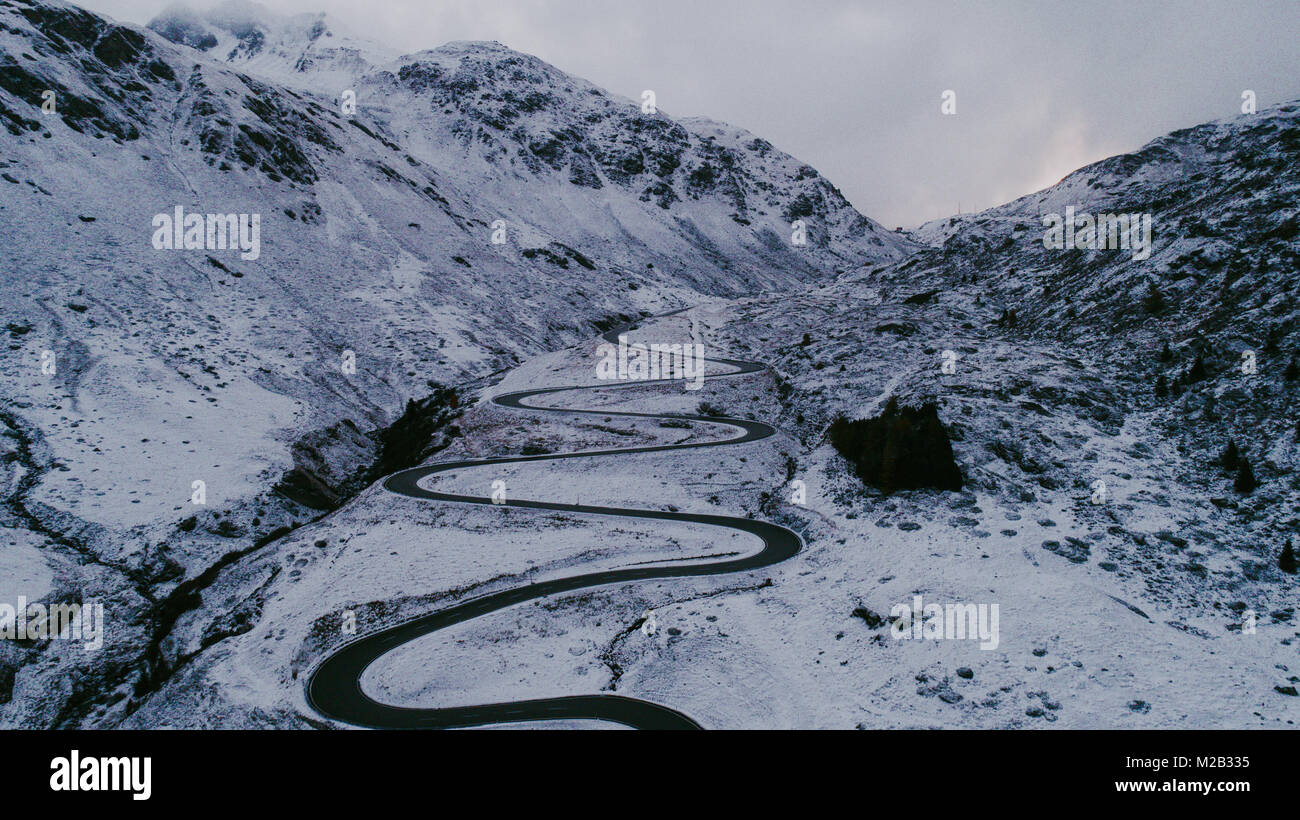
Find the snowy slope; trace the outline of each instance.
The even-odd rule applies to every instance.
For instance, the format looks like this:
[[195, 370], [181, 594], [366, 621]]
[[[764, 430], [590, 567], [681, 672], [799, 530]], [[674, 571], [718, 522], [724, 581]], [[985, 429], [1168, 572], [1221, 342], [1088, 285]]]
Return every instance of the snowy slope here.
[[[1300, 104], [1292, 103], [1172, 133], [1139, 150], [1082, 168], [1051, 188], [986, 211], [925, 225], [916, 234], [934, 246], [900, 263], [866, 268], [797, 298], [745, 300], [727, 327], [730, 348], [742, 356], [767, 357], [785, 380], [782, 418], [803, 442], [798, 477], [808, 482], [809, 507], [830, 539], [807, 560], [853, 593], [852, 602], [882, 615], [919, 592], [932, 601], [1001, 603], [1004, 650], [985, 654], [956, 642], [900, 645], [884, 634], [866, 656], [860, 695], [865, 726], [1295, 727], [1297, 719], [1297, 577], [1279, 566], [1284, 545], [1300, 533], [1300, 426], [1300, 314], [1295, 297], [1300, 280]], [[824, 437], [832, 416], [871, 417], [893, 396], [908, 405], [936, 402], [966, 484], [960, 493], [915, 492], [886, 497], [864, 487]], [[1043, 215], [1078, 212], [1150, 214], [1154, 235], [1149, 259], [1121, 250], [1046, 248]], [[1230, 440], [1252, 467], [1258, 487], [1244, 490], [1220, 458]], [[779, 503], [773, 512], [806, 519], [809, 511]]]
[[[1134, 153], [1112, 157], [1072, 173], [1057, 185], [991, 210], [924, 225], [916, 235], [937, 247], [898, 265], [872, 269], [850, 276], [856, 286], [871, 288], [890, 301], [933, 291], [935, 303], [972, 312], [975, 325], [994, 325], [1005, 310], [1016, 311], [1015, 337], [1054, 344], [1107, 367], [1128, 400], [1205, 461], [1213, 460], [1232, 438], [1249, 453], [1256, 470], [1269, 478], [1264, 490], [1282, 493], [1275, 504], [1257, 504], [1280, 512], [1278, 536], [1287, 529], [1294, 503], [1281, 500], [1294, 492], [1297, 370], [1287, 368], [1300, 356], [1300, 306], [1295, 295], [1300, 284], [1300, 103], [1290, 102], [1229, 120], [1208, 123], [1163, 136]], [[1079, 212], [1149, 214], [1153, 233], [1150, 257], [1142, 260], [1125, 250], [1056, 250], [1044, 247], [1043, 214], [1063, 214], [1069, 206]], [[1171, 395], [1155, 394], [1162, 379]]]

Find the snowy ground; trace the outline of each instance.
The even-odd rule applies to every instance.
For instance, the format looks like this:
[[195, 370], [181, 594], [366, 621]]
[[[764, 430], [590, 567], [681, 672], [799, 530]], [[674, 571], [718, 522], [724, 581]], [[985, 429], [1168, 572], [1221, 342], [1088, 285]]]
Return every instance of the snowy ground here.
[[[1288, 727], [1300, 717], [1300, 703], [1273, 690], [1296, 667], [1295, 625], [1271, 618], [1269, 600], [1250, 601], [1260, 614], [1254, 635], [1228, 629], [1237, 613], [1174, 597], [1167, 584], [1152, 584], [1102, 525], [1109, 513], [1082, 502], [1088, 493], [1069, 486], [1023, 502], [996, 488], [869, 498], [827, 446], [783, 434], [745, 446], [467, 470], [437, 478], [437, 488], [489, 494], [491, 481], [502, 478], [514, 497], [758, 515], [761, 492], [775, 493], [783, 521], [804, 533], [807, 550], [783, 564], [747, 574], [602, 587], [501, 611], [404, 645], [372, 666], [362, 682], [367, 693], [390, 704], [430, 706], [613, 691], [670, 705], [710, 728], [1061, 727]], [[313, 716], [301, 697], [305, 671], [341, 639], [342, 612], [354, 610], [362, 632], [478, 592], [593, 569], [754, 549], [752, 538], [690, 526], [417, 501], [372, 488], [336, 514], [296, 532], [227, 583], [232, 607], [240, 594], [258, 602], [262, 617], [250, 632], [214, 645], [132, 719], [141, 725], [287, 725]], [[558, 452], [664, 441], [711, 432], [658, 427], [654, 421], [571, 419], [479, 404], [464, 416], [465, 438], [437, 458], [516, 453], [530, 441]], [[1000, 644], [989, 652], [968, 640], [898, 640], [853, 613], [860, 607], [883, 616], [918, 593], [930, 602], [996, 603], [1000, 610]], [[1112, 435], [1070, 418], [1075, 458], [1110, 476], [1116, 515], [1137, 514], [1152, 532], [1168, 526], [1143, 494], [1172, 453], [1135, 460], [1131, 430]], [[707, 381], [698, 394], [673, 385], [598, 392], [611, 409], [689, 411], [701, 400], [776, 423], [788, 422], [769, 373]], [[592, 382], [595, 342], [528, 361], [492, 391]], [[703, 323], [710, 355], [744, 354], [712, 347], [723, 325], [729, 338], [780, 335], [779, 309], [761, 304], [716, 313]], [[650, 341], [687, 331], [686, 315], [650, 324], [631, 338]], [[787, 453], [807, 486], [807, 506], [788, 505]], [[1089, 544], [1091, 558], [1077, 564], [1042, 544]], [[546, 398], [549, 403], [587, 406], [597, 394], [584, 391]], [[658, 630], [651, 636], [633, 628], [647, 608], [655, 611]], [[897, 386], [900, 367], [880, 361], [882, 384]], [[958, 459], [969, 472], [974, 450], [959, 442]], [[853, 382], [872, 394], [873, 377], [865, 372]]]

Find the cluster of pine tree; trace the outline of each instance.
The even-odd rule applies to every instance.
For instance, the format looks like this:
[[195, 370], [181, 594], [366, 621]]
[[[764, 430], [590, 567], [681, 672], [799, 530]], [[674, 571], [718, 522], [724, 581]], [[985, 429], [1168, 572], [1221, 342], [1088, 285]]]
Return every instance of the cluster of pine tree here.
[[830, 441], [837, 451], [854, 465], [856, 474], [863, 482], [888, 494], [898, 490], [930, 488], [942, 490], [961, 490], [963, 478], [954, 458], [948, 434], [938, 416], [936, 404], [928, 403], [919, 408], [899, 407], [896, 399], [891, 398], [882, 414], [873, 419], [851, 420], [839, 415], [831, 424], [828, 433]]
[[[1182, 394], [1185, 388], [1207, 378], [1208, 372], [1203, 352], [1198, 351], [1192, 363], [1187, 370], [1175, 376], [1171, 384], [1163, 372], [1158, 374], [1156, 380], [1154, 388], [1155, 395], [1162, 398], [1172, 395], [1176, 397]], [[1173, 361], [1174, 355], [1166, 340], [1157, 358], [1161, 364], [1167, 364]]]
[[398, 470], [417, 465], [434, 452], [434, 434], [445, 428], [453, 436], [460, 432], [449, 423], [461, 414], [459, 395], [455, 388], [432, 382], [433, 393], [420, 400], [409, 399], [402, 415], [378, 433], [379, 447], [378, 459], [371, 469], [370, 476], [372, 480]]
[[[1266, 338], [1264, 350], [1274, 354], [1280, 352], [1281, 343], [1285, 335], [1284, 326], [1275, 323], [1271, 326]], [[1282, 373], [1286, 382], [1293, 382], [1300, 378], [1300, 362], [1295, 351], [1290, 354], [1288, 364]]]
[[1219, 459], [1219, 464], [1229, 473], [1235, 473], [1234, 484], [1234, 491], [1243, 494], [1248, 494], [1254, 491], [1258, 485], [1252, 466], [1248, 458], [1241, 454], [1234, 440], [1230, 439]]
[[1166, 300], [1154, 282], [1149, 283], [1147, 294], [1143, 298], [1142, 305], [1146, 313], [1154, 315], [1163, 312], [1167, 307]]
[[[1203, 352], [1198, 352], [1191, 366], [1185, 371], [1175, 377], [1171, 384], [1163, 372], [1157, 375], [1154, 390], [1158, 397], [1179, 396], [1185, 387], [1205, 379], [1208, 374]], [[1294, 351], [1290, 356], [1282, 375], [1286, 382], [1294, 382], [1300, 379], [1300, 359]], [[1157, 358], [1161, 364], [1168, 364], [1173, 361], [1174, 355], [1166, 340]], [[1263, 349], [1271, 353], [1277, 353], [1276, 333], [1270, 333]]]

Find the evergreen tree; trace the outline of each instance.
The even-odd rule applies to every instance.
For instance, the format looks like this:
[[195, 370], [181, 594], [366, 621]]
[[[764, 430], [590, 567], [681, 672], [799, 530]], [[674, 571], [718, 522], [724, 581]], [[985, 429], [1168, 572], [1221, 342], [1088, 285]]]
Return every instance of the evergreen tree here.
[[1291, 357], [1288, 365], [1285, 369], [1283, 374], [1286, 381], [1294, 381], [1300, 378], [1300, 363], [1298, 363], [1296, 354], [1293, 353]]
[[1278, 564], [1280, 569], [1290, 574], [1297, 574], [1297, 565], [1296, 558], [1294, 554], [1291, 540], [1288, 538], [1280, 554]]
[[1153, 281], [1149, 286], [1148, 292], [1142, 302], [1143, 308], [1150, 314], [1156, 314], [1164, 311], [1167, 306], [1163, 296]]
[[1239, 450], [1234, 440], [1230, 439], [1226, 447], [1220, 456], [1219, 462], [1225, 470], [1230, 471], [1237, 469], [1239, 462]]
[[1203, 380], [1207, 374], [1203, 354], [1198, 352], [1196, 357], [1186, 376], [1186, 382], [1189, 384]]
[[1201, 418], [1206, 421], [1211, 422], [1218, 419], [1217, 412], [1217, 401], [1212, 393], [1206, 399], [1202, 409]]
[[1276, 352], [1280, 343], [1283, 333], [1282, 329], [1280, 325], [1275, 324], [1271, 326], [1266, 338], [1264, 349], [1270, 352]]
[[1159, 355], [1159, 361], [1163, 363], [1167, 363], [1173, 360], [1173, 354], [1170, 348], [1168, 341], [1165, 341]]
[[1244, 494], [1250, 494], [1258, 485], [1249, 460], [1243, 457], [1239, 459], [1239, 465], [1236, 477], [1234, 481], [1234, 490], [1239, 493]]
[[1169, 391], [1166, 379], [1164, 374], [1160, 374], [1156, 382], [1155, 389], [1155, 396], [1162, 398], [1169, 396]]

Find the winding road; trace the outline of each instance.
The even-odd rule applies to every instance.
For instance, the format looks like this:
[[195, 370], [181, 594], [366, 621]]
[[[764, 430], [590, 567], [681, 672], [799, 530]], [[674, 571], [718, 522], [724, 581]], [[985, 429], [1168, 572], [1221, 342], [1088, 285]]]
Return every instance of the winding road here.
[[[491, 593], [406, 621], [359, 638], [338, 648], [314, 669], [306, 684], [306, 700], [319, 714], [334, 720], [369, 728], [458, 728], [513, 722], [562, 719], [599, 719], [643, 729], [698, 729], [702, 727], [685, 714], [659, 704], [618, 695], [579, 695], [459, 707], [417, 708], [387, 705], [371, 699], [361, 687], [363, 672], [380, 657], [409, 641], [479, 616], [539, 598], [577, 590], [649, 579], [719, 575], [756, 569], [784, 561], [798, 553], [803, 543], [796, 533], [778, 525], [739, 517], [512, 499], [503, 506], [559, 512], [677, 521], [744, 531], [758, 536], [764, 544], [760, 552], [716, 562], [619, 568], [552, 579]], [[772, 426], [757, 421], [694, 415], [673, 415], [677, 418], [737, 428], [742, 434], [723, 440], [553, 454], [476, 459], [425, 465], [395, 473], [384, 480], [384, 487], [392, 493], [427, 500], [492, 505], [491, 498], [436, 492], [419, 486], [422, 479], [436, 473], [495, 464], [613, 456], [734, 445], [765, 439], [776, 432]], [[564, 392], [613, 389], [667, 382], [681, 384], [677, 378], [536, 389], [499, 395], [492, 400], [502, 407], [574, 415], [619, 416], [629, 418], [669, 418], [666, 414], [623, 412], [606, 410], [539, 407], [524, 403], [528, 398]], [[705, 359], [711, 363], [736, 368], [732, 373], [710, 374], [710, 378], [740, 376], [766, 370], [765, 365], [728, 359]], [[614, 344], [627, 325], [609, 331], [602, 337]]]

